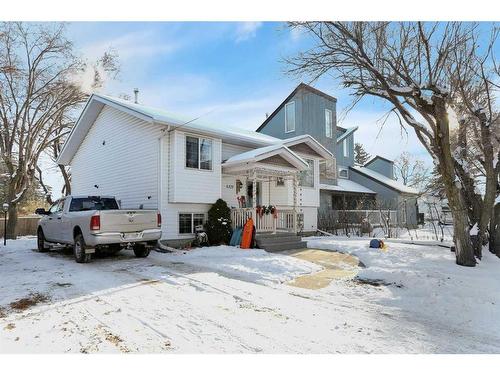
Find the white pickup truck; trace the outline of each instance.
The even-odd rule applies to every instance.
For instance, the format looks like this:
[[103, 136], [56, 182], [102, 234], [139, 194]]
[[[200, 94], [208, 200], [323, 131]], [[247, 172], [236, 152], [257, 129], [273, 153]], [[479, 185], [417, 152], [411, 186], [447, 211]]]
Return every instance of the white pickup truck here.
[[137, 257], [147, 257], [152, 247], [156, 246], [157, 242], [161, 237], [161, 214], [156, 210], [132, 209], [121, 209], [116, 199], [111, 196], [66, 196], [53, 204], [48, 211], [42, 208], [37, 209], [35, 213], [42, 216], [38, 223], [37, 236], [38, 251], [43, 252], [48, 250], [49, 243], [56, 243], [72, 245], [75, 259], [77, 263], [86, 263], [90, 261], [93, 253], [100, 251], [115, 253], [126, 247], [132, 246], [134, 252]]

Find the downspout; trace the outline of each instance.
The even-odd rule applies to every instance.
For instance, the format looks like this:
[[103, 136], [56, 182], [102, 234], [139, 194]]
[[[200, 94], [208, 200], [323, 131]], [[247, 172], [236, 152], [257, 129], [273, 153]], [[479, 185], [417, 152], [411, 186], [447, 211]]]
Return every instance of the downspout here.
[[[159, 144], [158, 145], [158, 174], [157, 172], [158, 178], [158, 194], [157, 198], [158, 206], [158, 210], [161, 212], [163, 208], [163, 158], [164, 154], [163, 139], [167, 133], [168, 137], [167, 142], [170, 138], [170, 125], [168, 125], [166, 129], [162, 129], [161, 132], [164, 133], [160, 135], [158, 139]], [[167, 175], [169, 178], [169, 168], [170, 164], [168, 161], [167, 166]]]

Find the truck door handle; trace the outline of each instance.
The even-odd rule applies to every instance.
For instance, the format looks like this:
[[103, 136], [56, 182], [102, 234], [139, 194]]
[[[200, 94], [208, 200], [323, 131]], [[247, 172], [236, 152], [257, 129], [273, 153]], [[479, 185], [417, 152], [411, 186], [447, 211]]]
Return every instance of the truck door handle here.
[[59, 220], [61, 220], [61, 217], [56, 218]]

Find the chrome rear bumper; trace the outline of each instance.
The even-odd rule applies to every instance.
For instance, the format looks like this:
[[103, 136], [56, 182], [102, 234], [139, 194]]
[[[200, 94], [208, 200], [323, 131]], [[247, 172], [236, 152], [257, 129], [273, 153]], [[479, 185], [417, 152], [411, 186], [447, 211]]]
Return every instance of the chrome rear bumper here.
[[162, 232], [161, 229], [149, 229], [144, 231], [136, 232], [114, 232], [94, 233], [90, 233], [90, 237], [89, 240], [86, 240], [86, 244], [91, 247], [100, 245], [121, 244], [155, 241], [160, 240]]

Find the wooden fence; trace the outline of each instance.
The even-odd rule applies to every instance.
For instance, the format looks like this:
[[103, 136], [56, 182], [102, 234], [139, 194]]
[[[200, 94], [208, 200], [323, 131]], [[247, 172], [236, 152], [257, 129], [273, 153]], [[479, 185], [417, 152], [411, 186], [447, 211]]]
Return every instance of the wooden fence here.
[[[16, 232], [17, 236], [36, 235], [37, 227], [38, 222], [39, 218], [38, 216], [28, 216], [24, 217], [19, 217], [16, 227]], [[0, 220], [0, 237], [3, 238], [4, 236], [4, 220], [3, 216]]]

